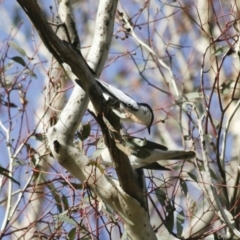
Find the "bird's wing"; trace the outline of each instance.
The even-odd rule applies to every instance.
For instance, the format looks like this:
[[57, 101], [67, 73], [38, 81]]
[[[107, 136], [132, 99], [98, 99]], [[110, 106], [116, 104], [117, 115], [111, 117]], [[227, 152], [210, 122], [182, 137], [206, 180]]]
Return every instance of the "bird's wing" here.
[[150, 149], [155, 149], [166, 150], [167, 152], [168, 148], [165, 146], [151, 141], [147, 141], [145, 146], [143, 147]]
[[169, 160], [186, 159], [190, 159], [196, 157], [195, 152], [191, 151], [174, 150], [163, 151], [159, 150], [155, 150], [156, 154], [156, 155], [160, 156], [158, 158], [158, 160]]
[[145, 169], [154, 170], [170, 171], [172, 170], [170, 169], [165, 167], [156, 162], [153, 162], [153, 163], [145, 165], [143, 168]]
[[114, 109], [114, 107], [112, 110], [119, 118], [124, 119], [128, 119], [129, 118], [129, 114], [125, 112], [121, 111], [117, 110], [119, 109]]
[[134, 147], [140, 147], [150, 150], [157, 149], [164, 150], [168, 150], [168, 148], [166, 146], [150, 141], [147, 140], [142, 138], [130, 136], [123, 136], [124, 141], [125, 139], [126, 144], [128, 144]]
[[123, 104], [127, 107], [135, 111], [138, 111], [139, 107], [138, 108], [138, 103], [129, 96], [123, 92], [116, 88], [99, 79], [94, 78], [97, 80], [97, 81], [99, 85], [103, 90], [104, 91], [108, 92], [112, 97], [117, 99]]

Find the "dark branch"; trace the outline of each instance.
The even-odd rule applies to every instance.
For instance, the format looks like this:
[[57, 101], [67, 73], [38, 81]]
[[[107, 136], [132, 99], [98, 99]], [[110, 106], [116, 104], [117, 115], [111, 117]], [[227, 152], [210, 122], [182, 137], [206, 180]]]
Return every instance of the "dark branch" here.
[[[104, 106], [105, 102], [101, 90], [95, 82], [94, 75], [79, 51], [72, 47], [72, 45], [65, 42], [58, 38], [43, 15], [36, 1], [37, 0], [17, 0], [32, 22], [36, 29], [44, 44], [57, 60], [60, 64], [65, 63], [69, 65], [74, 73], [77, 77], [81, 86], [88, 95], [98, 113], [103, 113], [105, 108]], [[140, 202], [142, 206], [146, 209], [141, 191], [139, 186], [137, 183], [136, 178], [126, 155], [117, 148], [114, 140], [110, 137], [109, 132], [104, 123], [101, 114], [98, 114], [98, 122], [101, 127], [105, 137], [105, 140], [116, 165], [116, 169], [120, 183], [125, 192]], [[115, 129], [119, 129], [119, 119], [115, 121], [116, 116], [110, 111], [106, 113], [105, 117], [116, 124]]]

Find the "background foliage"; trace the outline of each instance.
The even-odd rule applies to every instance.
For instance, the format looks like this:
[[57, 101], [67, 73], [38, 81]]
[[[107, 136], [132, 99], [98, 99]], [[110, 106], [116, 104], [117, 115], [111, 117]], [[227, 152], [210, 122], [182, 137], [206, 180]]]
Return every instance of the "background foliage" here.
[[[214, 185], [221, 204], [237, 229], [239, 229], [239, 117], [239, 8], [237, 1], [144, 1], [123, 1], [119, 3], [118, 10], [130, 19], [135, 34], [129, 33], [128, 26], [123, 24], [120, 13], [116, 15], [114, 33], [109, 56], [101, 76], [103, 80], [116, 86], [130, 95], [140, 102], [145, 102], [152, 106], [155, 116], [154, 124], [150, 137], [145, 129], [138, 125], [128, 125], [128, 132], [165, 145], [172, 149], [191, 149], [196, 151], [197, 157], [195, 161], [177, 161], [165, 164], [173, 170], [169, 172], [145, 171], [150, 219], [160, 239], [171, 239], [183, 237], [190, 239], [197, 239], [201, 236], [206, 238], [226, 236], [230, 239], [232, 235], [207, 203], [209, 178]], [[57, 164], [50, 154], [45, 136], [47, 128], [53, 125], [71, 93], [73, 85], [66, 77], [42, 43], [30, 22], [16, 2], [1, 1], [0, 50], [0, 114], [0, 179], [1, 183], [0, 216], [1, 236], [5, 239], [23, 238], [28, 239], [32, 236], [50, 239], [60, 238], [103, 239], [124, 239], [125, 234], [121, 218], [101, 207], [101, 202], [84, 184], [79, 182]], [[87, 56], [94, 29], [97, 6], [96, 1], [79, 1], [73, 4], [74, 14], [81, 42], [82, 55]], [[90, 144], [102, 133], [92, 116], [86, 113], [83, 123], [76, 135], [76, 146], [90, 158], [95, 150]], [[57, 4], [53, 1], [40, 1], [49, 21], [57, 23]], [[210, 178], [206, 176], [207, 169], [206, 162], [209, 162]], [[115, 176], [114, 169], [106, 169], [108, 173]], [[11, 203], [7, 201], [11, 197]]]

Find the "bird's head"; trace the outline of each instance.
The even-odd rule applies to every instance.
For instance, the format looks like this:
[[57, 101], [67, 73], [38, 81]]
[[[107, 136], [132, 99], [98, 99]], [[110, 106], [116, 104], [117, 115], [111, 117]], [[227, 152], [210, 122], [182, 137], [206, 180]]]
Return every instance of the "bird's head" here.
[[148, 104], [144, 103], [140, 103], [138, 104], [140, 108], [141, 108], [145, 115], [145, 117], [144, 121], [147, 127], [149, 133], [150, 135], [150, 130], [152, 129], [150, 129], [154, 119], [154, 114], [152, 109]]

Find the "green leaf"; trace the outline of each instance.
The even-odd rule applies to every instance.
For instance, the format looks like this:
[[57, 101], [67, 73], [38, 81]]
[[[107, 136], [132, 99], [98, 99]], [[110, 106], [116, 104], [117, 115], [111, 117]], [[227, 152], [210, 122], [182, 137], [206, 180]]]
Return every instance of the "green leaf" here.
[[64, 210], [65, 210], [69, 209], [69, 206], [67, 197], [64, 195], [62, 195], [62, 199]]
[[234, 88], [235, 88], [237, 89], [234, 89], [239, 91], [239, 83], [236, 83], [236, 81], [232, 79], [228, 79], [224, 81], [219, 88], [222, 95], [228, 95], [232, 93], [233, 93]]
[[16, 50], [23, 56], [27, 56], [25, 50], [23, 49], [18, 45], [14, 42], [12, 41], [11, 40], [8, 44], [14, 48]]
[[58, 218], [59, 220], [70, 224], [76, 227], [79, 225], [75, 222], [75, 221], [64, 214], [60, 214], [56, 216], [53, 218]]
[[16, 56], [14, 57], [11, 58], [11, 59], [16, 62], [25, 67], [26, 65], [26, 64], [22, 57]]
[[166, 202], [166, 193], [159, 188], [155, 190], [156, 196], [158, 200], [161, 204], [163, 206], [167, 205], [166, 204], [165, 200]]
[[177, 234], [180, 238], [181, 237], [183, 229], [183, 224], [185, 220], [185, 217], [183, 211], [181, 211], [177, 216]]
[[89, 161], [87, 165], [88, 166], [92, 165], [93, 166], [97, 167], [103, 175], [104, 171], [104, 169], [95, 161]]
[[206, 108], [202, 106], [204, 105], [200, 102], [196, 102], [195, 105], [197, 111], [200, 117], [201, 117], [205, 114]]
[[235, 21], [234, 22], [233, 26], [237, 33], [238, 32], [239, 34], [240, 30], [238, 28], [238, 21], [237, 20]]
[[0, 166], [0, 174], [11, 180], [15, 183], [19, 185], [20, 187], [20, 183], [12, 177], [10, 176], [9, 175], [10, 171], [9, 173], [9, 170], [4, 168]]
[[196, 183], [197, 181], [197, 177], [193, 174], [189, 172], [186, 173], [189, 175]]
[[56, 207], [57, 207], [59, 212], [61, 213], [63, 212], [62, 205], [62, 201], [58, 191], [56, 189], [54, 185], [55, 184], [49, 184], [48, 187], [49, 188], [51, 192], [53, 197], [54, 197], [56, 203]]
[[46, 134], [44, 133], [37, 133], [33, 135], [36, 139], [37, 140], [42, 142], [46, 140]]
[[6, 71], [10, 69], [11, 69], [14, 64], [12, 61], [10, 61], [5, 65], [4, 66], [4, 71]]
[[219, 180], [214, 171], [210, 168], [210, 174], [213, 179], [218, 180]]
[[184, 97], [188, 100], [190, 100], [198, 98], [200, 99], [204, 97], [203, 96], [202, 92], [196, 91], [198, 92], [193, 92], [185, 94]]
[[25, 74], [37, 79], [37, 77], [35, 73], [31, 70], [30, 69], [26, 69], [22, 72]]
[[[205, 112], [205, 107], [203, 106], [202, 99], [202, 95], [200, 93], [196, 92], [195, 93], [191, 93], [190, 97], [188, 98], [187, 97], [188, 93], [185, 97], [188, 99], [190, 99], [187, 101], [183, 101], [182, 106], [182, 107], [185, 111], [190, 112], [194, 109], [196, 109], [199, 116], [201, 117]], [[189, 100], [191, 99], [191, 101]]]
[[13, 103], [9, 102], [8, 105], [10, 108], [18, 108], [16, 107], [18, 106]]
[[[75, 189], [79, 189], [82, 190], [83, 188], [83, 184], [81, 183], [71, 183], [71, 184]], [[66, 185], [68, 185], [67, 183]]]
[[93, 159], [94, 159], [98, 158], [101, 154], [103, 150], [104, 149], [98, 149], [94, 152], [93, 153], [91, 157]]
[[161, 231], [160, 233], [158, 233], [160, 232], [156, 233], [157, 240], [169, 240], [169, 237], [167, 236], [162, 235]]
[[[223, 210], [226, 216], [230, 222], [234, 227], [236, 227], [233, 215], [228, 211], [228, 210], [224, 209]], [[219, 210], [219, 214], [222, 220], [224, 221], [222, 215], [222, 213], [221, 215]]]
[[88, 123], [82, 126], [82, 130], [80, 136], [79, 136], [82, 141], [83, 141], [89, 137], [91, 130], [91, 125]]
[[165, 221], [165, 225], [169, 232], [172, 232], [173, 231], [174, 223], [174, 211], [170, 210], [170, 212], [169, 210]]
[[69, 232], [68, 235], [68, 239], [70, 240], [74, 240], [76, 235], [76, 228], [72, 228]]
[[187, 196], [188, 192], [188, 190], [186, 182], [182, 179], [180, 179], [180, 185], [183, 191], [185, 196]]
[[127, 231], [125, 230], [121, 238], [121, 240], [127, 240], [128, 238]]
[[97, 146], [96, 144], [97, 148], [98, 149], [102, 149], [102, 150], [106, 148], [105, 141], [104, 143], [104, 139], [105, 138], [101, 137], [97, 140]]
[[227, 45], [225, 46], [219, 47], [213, 54], [214, 56], [218, 56], [225, 53], [229, 51], [229, 46]]

